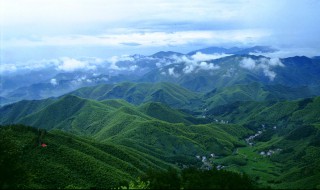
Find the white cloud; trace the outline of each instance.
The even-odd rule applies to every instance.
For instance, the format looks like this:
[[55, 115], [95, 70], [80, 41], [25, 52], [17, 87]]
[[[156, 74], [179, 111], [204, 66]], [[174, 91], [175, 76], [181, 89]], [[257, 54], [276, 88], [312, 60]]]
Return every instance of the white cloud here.
[[240, 67], [250, 70], [262, 70], [265, 76], [269, 78], [270, 82], [271, 81], [275, 80], [276, 74], [274, 71], [270, 70], [275, 67], [284, 67], [284, 65], [279, 58], [261, 58], [257, 60], [255, 60], [251, 58], [243, 58], [240, 62]]
[[50, 83], [54, 86], [58, 85], [58, 83], [56, 79], [54, 78], [50, 80]]
[[106, 23], [110, 25], [115, 24], [122, 21], [126, 24], [154, 20], [173, 20], [176, 22], [187, 21], [201, 21], [205, 20], [216, 21], [226, 21], [237, 17], [246, 0], [240, 0], [231, 2], [227, 2], [219, 0], [201, 0], [193, 1], [177, 0], [173, 1], [167, 0], [136, 0], [134, 3], [129, 0], [120, 0], [114, 1], [106, 0], [83, 0], [79, 1], [75, 0], [57, 0], [53, 1], [49, 0], [12, 0], [8, 1], [2, 1], [3, 13], [5, 19], [3, 24], [11, 26], [23, 25], [33, 23], [38, 23], [41, 27], [53, 25], [53, 28], [60, 26], [65, 26], [69, 29], [73, 27], [69, 24], [78, 24], [85, 28], [92, 23], [98, 23], [96, 24]]
[[243, 58], [240, 63], [240, 66], [247, 69], [252, 70], [256, 68], [256, 64], [255, 60], [254, 60], [250, 58]]
[[217, 31], [205, 30], [191, 30], [175, 32], [150, 32], [128, 33], [113, 34], [93, 35], [81, 35], [59, 36], [51, 36], [39, 37], [35, 40], [24, 38], [11, 38], [3, 41], [6, 47], [30, 47], [53, 46], [113, 46], [122, 47], [124, 43], [137, 43], [147, 47], [170, 46], [184, 45], [196, 43], [201, 43], [210, 45], [214, 44], [233, 43], [245, 43], [262, 38], [269, 34], [260, 30], [245, 30], [221, 30]]
[[13, 73], [17, 71], [17, 66], [13, 64], [0, 64], [0, 73], [3, 74], [8, 74]]
[[57, 70], [63, 70], [61, 71], [71, 72], [77, 70], [95, 70], [96, 68], [96, 66], [85, 61], [80, 61], [76, 59], [67, 57], [63, 57], [65, 58], [61, 58], [61, 63], [58, 65]]
[[139, 67], [136, 65], [132, 65], [130, 66], [120, 67], [116, 64], [121, 61], [128, 61], [134, 63], [135, 60], [140, 58], [139, 57], [139, 56], [134, 57], [132, 56], [127, 55], [123, 55], [121, 56], [113, 56], [109, 59], [108, 60], [111, 64], [110, 63], [109, 69], [113, 70], [124, 71], [133, 71], [137, 69]]
[[201, 62], [196, 66], [198, 66], [198, 70], [216, 70], [220, 68], [220, 66], [212, 64], [213, 63]]
[[129, 67], [128, 70], [130, 71], [134, 71], [139, 67], [137, 65], [133, 65]]
[[217, 59], [224, 57], [226, 57], [231, 55], [233, 54], [204, 54], [200, 52], [195, 53], [197, 54], [192, 55], [192, 59], [196, 61], [205, 61]]
[[190, 74], [191, 73], [195, 70], [195, 66], [192, 64], [188, 64], [190, 65], [186, 65], [183, 69], [183, 72], [186, 74]]
[[175, 77], [179, 77], [180, 75], [174, 71], [176, 69], [173, 67], [168, 69], [168, 74], [171, 76]]
[[268, 69], [264, 69], [263, 71], [266, 77], [267, 76], [271, 82], [272, 81], [273, 81], [276, 76], [276, 73], [275, 72]]
[[7, 74], [23, 72], [36, 71], [43, 69], [53, 68], [53, 69], [59, 64], [59, 60], [55, 59], [44, 59], [40, 60], [31, 60], [23, 62], [20, 62], [16, 64], [9, 64], [1, 63], [0, 66], [0, 73], [5, 74], [3, 75]]
[[309, 48], [282, 48], [278, 51], [277, 51], [269, 53], [251, 53], [249, 54], [254, 55], [258, 56], [261, 55], [266, 57], [275, 58], [284, 58], [296, 56], [304, 56], [311, 57], [319, 55], [319, 49]]
[[174, 68], [169, 68], [168, 71], [169, 75], [174, 75]]
[[[41, 48], [45, 46], [59, 48], [63, 46], [77, 47], [82, 54], [88, 51], [82, 47], [107, 46], [111, 49], [115, 47], [119, 47], [115, 52], [122, 48], [122, 53], [129, 50], [146, 48], [141, 53], [150, 50], [149, 46], [166, 48], [174, 46], [186, 45], [190, 48], [194, 45], [202, 46], [215, 45], [223, 46], [228, 45], [275, 45], [289, 47], [310, 47], [319, 50], [319, 39], [320, 28], [318, 24], [320, 20], [320, 4], [318, 0], [311, 0], [307, 2], [296, 0], [263, 0], [259, 1], [253, 0], [201, 0], [193, 1], [177, 0], [173, 1], [167, 0], [138, 0], [133, 2], [128, 0], [107, 1], [103, 0], [54, 0], [1, 0], [1, 11], [0, 28], [3, 28], [1, 46], [10, 47], [15, 54], [24, 55], [15, 47], [21, 47], [28, 50], [30, 46]], [[122, 44], [141, 44], [141, 48], [128, 47]], [[66, 52], [57, 56], [72, 56], [71, 48]], [[38, 51], [37, 56], [49, 58], [38, 54], [49, 53]]]
[[214, 63], [208, 63], [203, 61], [199, 61], [192, 58], [194, 57], [188, 57], [184, 55], [182, 56], [177, 56], [175, 55], [170, 58], [174, 60], [174, 63], [184, 64], [183, 72], [186, 74], [189, 74], [193, 72], [197, 72], [201, 70], [216, 70], [220, 68], [220, 66], [216, 65], [212, 64]]
[[108, 61], [112, 63], [116, 63], [120, 61], [131, 61], [131, 62], [135, 60], [135, 58], [131, 56], [127, 55], [124, 55], [120, 56], [112, 56]]
[[[279, 66], [284, 67], [284, 65], [279, 58], [271, 58], [269, 59], [264, 59], [265, 63], [271, 66], [272, 67]], [[260, 59], [261, 62], [263, 59]]]

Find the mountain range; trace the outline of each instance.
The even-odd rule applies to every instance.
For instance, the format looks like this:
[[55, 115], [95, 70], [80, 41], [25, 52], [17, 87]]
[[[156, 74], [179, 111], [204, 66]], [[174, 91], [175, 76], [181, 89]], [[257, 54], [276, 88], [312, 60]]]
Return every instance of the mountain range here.
[[207, 92], [229, 86], [245, 84], [256, 82], [271, 85], [281, 85], [291, 87], [297, 87], [306, 86], [317, 90], [320, 83], [320, 78], [318, 74], [320, 71], [320, 61], [315, 57], [298, 56], [285, 58], [271, 58], [256, 54], [270, 53], [278, 51], [272, 47], [258, 46], [246, 48], [229, 48], [213, 47], [196, 50], [186, 54], [175, 52], [159, 52], [149, 56], [137, 55], [119, 57], [115, 57], [110, 60], [98, 61], [89, 57], [77, 60], [87, 66], [73, 69], [75, 70], [62, 70], [69, 60], [59, 61], [55, 61], [63, 64], [55, 68], [53, 63], [43, 68], [29, 71], [23, 70], [17, 74], [2, 73], [1, 86], [2, 90], [0, 94], [1, 105], [3, 105], [25, 99], [31, 100], [52, 97], [57, 97], [82, 87], [99, 85], [100, 84], [113, 84], [121, 82], [168, 82], [177, 84], [192, 91], [203, 92]]
[[[28, 74], [5, 76], [1, 83], [4, 90], [1, 94], [0, 121], [0, 151], [1, 179], [1, 188], [117, 188], [127, 186], [131, 188], [156, 187], [154, 180], [144, 176], [158, 174], [164, 184], [165, 175], [155, 173], [178, 171], [177, 178], [185, 179], [185, 168], [195, 168], [201, 171], [224, 171], [225, 175], [248, 176], [255, 188], [296, 189], [310, 189], [319, 188], [320, 167], [320, 59], [301, 56], [282, 58], [273, 58], [255, 54], [272, 53], [279, 51], [271, 47], [256, 46], [247, 48], [231, 48], [213, 47], [197, 50], [184, 54], [176, 52], [159, 52], [149, 56], [135, 55], [115, 58], [109, 62], [100, 62], [95, 69], [67, 71], [61, 72], [57, 70], [38, 81], [32, 78], [19, 84]], [[41, 74], [40, 70], [32, 72]]]

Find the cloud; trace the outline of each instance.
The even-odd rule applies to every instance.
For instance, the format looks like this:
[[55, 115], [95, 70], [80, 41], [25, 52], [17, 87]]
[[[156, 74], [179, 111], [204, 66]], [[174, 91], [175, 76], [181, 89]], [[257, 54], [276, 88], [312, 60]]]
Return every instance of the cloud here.
[[245, 43], [249, 41], [254, 41], [269, 35], [265, 31], [249, 29], [242, 30], [221, 30], [217, 31], [207, 30], [191, 30], [172, 32], [142, 32], [124, 33], [110, 34], [110, 33], [95, 35], [73, 35], [51, 36], [39, 36], [36, 40], [25, 38], [10, 38], [3, 41], [6, 47], [30, 47], [53, 46], [59, 47], [68, 46], [102, 46], [119, 47], [124, 45], [122, 44], [134, 44], [147, 47], [176, 46], [195, 44], [200, 43], [205, 45], [235, 43]]
[[240, 66], [246, 69], [252, 70], [256, 68], [256, 64], [255, 60], [254, 60], [250, 58], [243, 58], [240, 63]]
[[176, 68], [173, 67], [168, 69], [168, 74], [171, 76], [175, 77], [179, 77], [181, 75], [177, 73], [175, 73], [174, 69]]
[[90, 63], [85, 61], [80, 61], [76, 59], [67, 57], [63, 57], [65, 58], [61, 58], [61, 61], [57, 68], [57, 70], [65, 71], [67, 72], [71, 72], [77, 70], [94, 70], [96, 69], [96, 65]]
[[127, 68], [129, 69], [126, 70], [130, 71], [134, 71], [139, 67], [137, 65], [133, 65]]
[[276, 58], [284, 58], [296, 56], [304, 56], [311, 57], [319, 55], [319, 51], [318, 49], [310, 48], [300, 48], [292, 47], [290, 48], [283, 48], [278, 51], [269, 53], [251, 53], [249, 54], [257, 56], [261, 55], [265, 57]]
[[272, 67], [279, 66], [284, 67], [284, 65], [279, 58], [272, 58], [268, 59], [267, 58], [263, 59], [260, 59], [261, 62], [262, 60], [268, 65]]
[[186, 65], [183, 69], [183, 72], [186, 74], [190, 74], [191, 73], [195, 70], [195, 66], [192, 64], [188, 64], [190, 65]]
[[4, 75], [18, 73], [23, 73], [33, 71], [38, 71], [44, 69], [55, 69], [55, 67], [59, 64], [59, 60], [55, 59], [44, 59], [40, 60], [31, 60], [23, 62], [20, 62], [16, 64], [9, 64], [1, 63], [0, 66], [0, 73]]
[[273, 81], [276, 76], [276, 73], [275, 72], [268, 69], [264, 69], [263, 71], [266, 77], [267, 76], [271, 82], [272, 81]]
[[131, 46], [139, 46], [142, 44], [132, 42], [126, 43], [125, 42], [121, 43], [122, 45]]
[[137, 69], [139, 67], [136, 65], [125, 66], [119, 67], [117, 64], [117, 63], [122, 61], [126, 61], [134, 63], [135, 60], [140, 58], [138, 56], [134, 57], [136, 56], [121, 55], [123, 56], [113, 56], [109, 59], [108, 60], [111, 64], [110, 63], [109, 69], [113, 70], [124, 71], [133, 71]]
[[217, 54], [219, 53], [213, 54], [204, 54], [200, 52], [197, 52], [197, 53], [191, 56], [193, 60], [198, 61], [204, 61], [218, 59], [224, 57], [226, 57], [231, 55], [233, 54]]
[[220, 66], [212, 64], [213, 63], [201, 62], [196, 66], [198, 66], [198, 70], [216, 70], [220, 68]]
[[9, 74], [13, 73], [17, 71], [17, 66], [13, 64], [1, 64], [0, 67], [0, 73], [3, 74]]
[[[43, 33], [44, 28], [48, 27], [52, 29], [58, 30], [64, 27], [71, 32], [75, 30], [92, 28], [94, 27], [100, 29], [102, 24], [108, 28], [115, 25], [121, 27], [126, 26], [137, 27], [141, 26], [144, 27], [151, 22], [153, 26], [162, 24], [172, 21], [175, 23], [183, 22], [218, 21], [226, 21], [236, 19], [243, 6], [248, 1], [244, 0], [233, 1], [209, 0], [188, 1], [180, 0], [171, 1], [169, 0], [137, 0], [133, 3], [129, 0], [106, 1], [102, 0], [83, 0], [80, 2], [76, 0], [67, 0], [69, 1], [59, 0], [54, 1], [48, 0], [11, 0], [2, 2], [4, 20], [2, 24], [8, 27], [21, 26], [25, 26], [33, 23], [37, 23], [35, 30], [40, 28]], [[62, 7], [64, 11], [61, 11]]]
[[53, 71], [50, 73], [54, 73], [53, 69], [54, 70], [57, 71], [72, 72], [78, 70], [84, 70], [86, 71], [91, 70], [95, 70], [98, 68], [96, 67], [101, 67], [104, 60], [97, 58], [91, 57], [81, 58], [77, 59], [68, 57], [61, 57], [63, 58], [51, 59], [31, 60], [24, 62], [19, 62], [15, 64], [1, 64], [1, 67], [0, 72], [4, 74], [17, 73], [27, 73], [33, 71], [37, 71], [48, 70]]
[[58, 85], [58, 83], [56, 79], [54, 78], [50, 80], [50, 83], [54, 86]]
[[[179, 46], [189, 50], [195, 46], [202, 47], [216, 45], [220, 46], [267, 45], [286, 47], [308, 47], [316, 50], [320, 48], [320, 39], [318, 35], [320, 31], [320, 25], [314, 23], [320, 23], [320, 4], [318, 0], [303, 1], [299, 0], [235, 0], [226, 1], [218, 0], [203, 0], [191, 1], [177, 0], [173, 1], [167, 0], [138, 0], [133, 3], [128, 0], [107, 1], [101, 0], [84, 0], [80, 1], [74, 0], [22, 0], [5, 0], [0, 2], [2, 9], [1, 13], [0, 28], [3, 28], [1, 46], [10, 49], [15, 55], [6, 57], [29, 56], [35, 56], [46, 58], [52, 56], [51, 52], [38, 51], [37, 55], [22, 53], [28, 51], [33, 52], [29, 47], [34, 47], [43, 50], [44, 46], [56, 50], [54, 54], [58, 54], [62, 47], [68, 47], [56, 57], [67, 56], [72, 57], [72, 53], [77, 50], [79, 54], [97, 56], [97, 49], [89, 53], [87, 48], [99, 48], [103, 46], [115, 52], [128, 53], [128, 51], [150, 52], [150, 47], [167, 48]], [[22, 52], [16, 48], [21, 46]], [[102, 52], [99, 56], [107, 53]]]
[[202, 70], [208, 71], [209, 70], [216, 70], [220, 68], [220, 66], [210, 63], [203, 61], [198, 61], [197, 59], [193, 59], [193, 57], [188, 57], [184, 55], [182, 56], [178, 56], [174, 55], [170, 58], [173, 59], [174, 63], [183, 64], [184, 64], [183, 72], [186, 74], [189, 74], [193, 72], [198, 72]]
[[[138, 65], [133, 61], [141, 59], [138, 55], [132, 56], [122, 55], [124, 56], [113, 56], [108, 59], [104, 59], [93, 57], [85, 57], [79, 58], [63, 57], [55, 59], [32, 60], [15, 64], [1, 64], [0, 71], [2, 75], [18, 74], [27, 73], [34, 71], [40, 71], [49, 72], [46, 70], [50, 70], [50, 74], [61, 72], [89, 71], [91, 72], [95, 71], [99, 73], [103, 72], [103, 71], [107, 72], [112, 70], [117, 71], [134, 71], [138, 69]], [[133, 63], [131, 65], [123, 66], [119, 66], [116, 64], [122, 61], [128, 61]]]
[[261, 58], [257, 60], [255, 60], [251, 58], [243, 58], [240, 62], [239, 66], [246, 69], [254, 71], [257, 71], [262, 70], [265, 76], [269, 78], [270, 82], [271, 81], [275, 80], [276, 74], [274, 71], [270, 70], [275, 67], [284, 67], [284, 65], [279, 58]]
[[109, 59], [107, 60], [112, 63], [116, 63], [120, 61], [128, 61], [132, 62], [135, 61], [135, 58], [131, 56], [127, 55], [124, 55], [120, 56], [113, 56]]

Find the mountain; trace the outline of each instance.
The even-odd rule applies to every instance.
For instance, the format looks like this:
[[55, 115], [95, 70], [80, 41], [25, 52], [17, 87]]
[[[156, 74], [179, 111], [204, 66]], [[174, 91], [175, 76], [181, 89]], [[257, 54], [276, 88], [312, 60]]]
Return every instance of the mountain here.
[[85, 98], [95, 99], [95, 100], [118, 99], [123, 99], [133, 104], [138, 105], [145, 102], [160, 102], [168, 105], [175, 108], [189, 108], [193, 106], [197, 105], [201, 103], [200, 99], [199, 101], [200, 94], [193, 92], [174, 84], [170, 83], [139, 83], [123, 82], [125, 83], [113, 84], [114, 85], [108, 84], [91, 87], [82, 88], [70, 93], [70, 94]]
[[0, 96], [0, 106], [3, 105], [7, 104], [13, 101], [10, 100], [10, 99], [3, 97]]
[[[169, 164], [147, 154], [125, 146], [117, 145], [113, 143], [99, 143], [90, 139], [77, 136], [57, 130], [48, 132], [34, 128], [17, 125], [0, 127], [0, 132], [1, 142], [0, 144], [1, 158], [10, 159], [8, 165], [4, 165], [1, 161], [1, 170], [12, 171], [13, 168], [19, 167], [19, 170], [12, 174], [8, 172], [6, 178], [11, 177], [15, 179], [15, 188], [89, 188], [111, 188], [123, 186], [134, 180], [151, 168], [162, 170], [168, 168]], [[11, 154], [2, 151], [7, 149], [11, 149]], [[47, 146], [45, 148], [39, 145], [43, 143]]]
[[[141, 55], [115, 56], [107, 60], [100, 60], [85, 58], [77, 60], [58, 60], [49, 66], [53, 72], [47, 75], [48, 68], [30, 72], [27, 67], [18, 75], [10, 73], [3, 77], [0, 85], [5, 88], [0, 93], [0, 188], [120, 188], [128, 185], [132, 188], [155, 187], [154, 184], [161, 184], [168, 188], [167, 180], [185, 184], [176, 187], [198, 187], [188, 184], [192, 181], [203, 181], [198, 178], [203, 178], [210, 182], [210, 187], [216, 187], [213, 181], [219, 179], [221, 187], [229, 187], [241, 178], [251, 179], [257, 187], [267, 189], [319, 189], [320, 165], [320, 60], [316, 57], [297, 56], [284, 58], [272, 58], [256, 54], [274, 52], [273, 47], [255, 46], [247, 48], [232, 48], [212, 47], [198, 50], [185, 54], [164, 51], [148, 56]], [[84, 68], [71, 69], [65, 68], [64, 61], [81, 62]], [[236, 175], [228, 175], [230, 171], [239, 173]], [[223, 178], [220, 174], [227, 176], [234, 179]], [[202, 187], [206, 186], [207, 182], [203, 182]]]
[[164, 58], [174, 56], [180, 56], [184, 55], [184, 54], [176, 52], [170, 51], [161, 51], [156, 53], [152, 55], [151, 56], [151, 57], [158, 58]]
[[232, 124], [233, 122], [240, 123], [246, 123], [251, 127], [258, 127], [262, 125], [275, 126], [273, 125], [281, 126], [296, 125], [300, 124], [309, 125], [318, 125], [320, 121], [318, 106], [320, 106], [320, 97], [316, 97], [314, 98], [310, 98], [292, 101], [284, 101], [254, 102], [250, 101], [246, 102], [236, 102], [216, 107], [206, 112], [208, 117], [213, 117], [218, 119], [222, 119], [229, 120]]
[[187, 61], [179, 60], [181, 61], [151, 71], [140, 78], [139, 82], [167, 82], [176, 83], [192, 91], [208, 92], [216, 88], [221, 88], [241, 84], [247, 84], [257, 82], [269, 85], [281, 85], [290, 87], [313, 86], [318, 86], [320, 83], [320, 78], [318, 74], [320, 71], [320, 64], [319, 60], [305, 57], [293, 57], [281, 59], [269, 58], [263, 56], [245, 55], [233, 55], [205, 62], [196, 62], [191, 60]]
[[[247, 173], [251, 173], [251, 176], [258, 179], [258, 183], [277, 189], [311, 189], [319, 186], [318, 177], [319, 179], [319, 165], [320, 159], [316, 156], [320, 154], [319, 141], [320, 111], [319, 113], [320, 97], [312, 98], [295, 101], [271, 102], [238, 102], [218, 107], [208, 111], [207, 116], [219, 121], [223, 120], [232, 123], [243, 123], [246, 127], [256, 131], [255, 134], [248, 136], [246, 141], [249, 145], [248, 147], [240, 148], [232, 156], [214, 160], [216, 164], [227, 165], [227, 166], [237, 164], [231, 169]], [[266, 181], [260, 180], [262, 176], [269, 179]]]
[[205, 54], [232, 54], [238, 51], [242, 50], [242, 48], [234, 47], [230, 48], [216, 47], [210, 47], [202, 49], [192, 51], [187, 54], [189, 55], [193, 55], [197, 53], [198, 52]]
[[[144, 103], [137, 107], [125, 101], [113, 99], [100, 101], [85, 99], [70, 95], [59, 98], [37, 101], [23, 101], [0, 108], [0, 113], [2, 117], [1, 124], [20, 123], [51, 131], [43, 141], [47, 144], [50, 151], [42, 155], [46, 149], [40, 147], [26, 150], [26, 160], [35, 160], [27, 164], [32, 172], [34, 166], [40, 167], [39, 172], [45, 170], [45, 174], [34, 179], [40, 187], [44, 180], [52, 187], [63, 187], [68, 184], [63, 180], [56, 184], [50, 179], [45, 179], [46, 172], [55, 171], [57, 166], [66, 168], [62, 175], [74, 175], [69, 172], [92, 173], [87, 180], [77, 181], [84, 177], [72, 178], [72, 183], [93, 186], [97, 184], [104, 186], [117, 185], [121, 180], [129, 181], [145, 170], [139, 168], [148, 167], [136, 161], [133, 166], [129, 164], [137, 158], [136, 154], [148, 156], [143, 163], [150, 163], [150, 167], [157, 165], [162, 168], [171, 163], [190, 164], [201, 165], [201, 161], [197, 161], [196, 155], [205, 156], [209, 160], [202, 163], [218, 167], [229, 167], [233, 171], [244, 171], [254, 178], [263, 176], [255, 180], [263, 187], [284, 188], [314, 188], [317, 184], [318, 157], [313, 157], [320, 152], [318, 140], [320, 117], [318, 109], [320, 101], [319, 97], [293, 101], [238, 102], [216, 107], [205, 112], [205, 117], [213, 122], [209, 124], [195, 124], [193, 117], [183, 112], [178, 111], [160, 103]], [[37, 130], [31, 133], [20, 129], [16, 132], [10, 133], [13, 129], [1, 128], [1, 132], [5, 131], [3, 140], [7, 143], [10, 136], [17, 135], [14, 142], [19, 142], [25, 138], [25, 142], [35, 143], [29, 139], [36, 139]], [[74, 170], [74, 160], [78, 163], [86, 163], [102, 169], [95, 172], [92, 168], [83, 167]], [[260, 134], [251, 141], [255, 145], [245, 146], [245, 139], [256, 134]], [[97, 181], [100, 175], [109, 176], [111, 180], [107, 183]], [[117, 157], [116, 151], [132, 155]], [[270, 152], [273, 156], [263, 156], [261, 152]], [[74, 158], [72, 163], [66, 162], [63, 158]], [[11, 117], [20, 112], [21, 108], [25, 108], [19, 116]], [[53, 155], [61, 154], [61, 159], [56, 159]], [[121, 168], [127, 168], [127, 163], [131, 174]], [[68, 179], [57, 172], [57, 177]], [[113, 161], [105, 160], [115, 157], [119, 158]], [[52, 163], [48, 168], [44, 160]], [[116, 173], [100, 173], [104, 171], [113, 171]], [[108, 152], [106, 147], [111, 147], [112, 151]], [[209, 158], [212, 153], [218, 157]], [[99, 162], [93, 160], [101, 157]], [[299, 175], [304, 172], [308, 172], [303, 176]], [[61, 131], [71, 132], [72, 135]], [[26, 139], [23, 135], [31, 136]], [[299, 159], [303, 155], [303, 160]]]
[[[202, 120], [184, 112], [176, 110], [158, 102], [149, 102], [136, 106], [120, 99], [108, 99], [100, 101], [82, 98], [72, 95], [67, 95], [59, 98], [36, 101], [23, 101], [0, 108], [1, 124], [20, 123], [33, 126], [37, 128], [50, 130], [44, 141], [49, 147], [54, 146], [51, 153], [42, 156], [32, 150], [28, 150], [27, 160], [31, 159], [38, 163], [39, 158], [53, 164], [48, 167], [41, 161], [39, 167], [47, 172], [56, 170], [56, 165], [68, 169], [63, 173], [69, 176], [69, 172], [93, 173], [91, 177], [81, 183], [77, 180], [84, 178], [72, 178], [72, 183], [89, 184], [86, 187], [98, 184], [103, 186], [118, 185], [120, 180], [129, 181], [145, 171], [139, 167], [154, 167], [158, 165], [160, 169], [168, 165], [176, 163], [184, 165], [196, 165], [204, 167], [224, 167], [228, 170], [244, 172], [254, 178], [260, 187], [285, 188], [313, 188], [317, 186], [318, 168], [317, 164], [319, 159], [315, 156], [320, 152], [318, 147], [319, 119], [319, 97], [292, 101], [264, 101], [258, 102], [246, 101], [236, 102], [214, 107], [203, 112], [206, 118]], [[76, 170], [72, 169], [74, 165], [59, 159], [52, 160], [57, 153], [56, 149], [60, 147], [67, 147], [58, 152], [62, 158], [68, 158], [93, 165], [102, 169], [95, 172], [92, 168], [83, 167]], [[238, 89], [244, 89], [254, 97], [264, 91], [253, 93], [257, 88], [269, 88], [256, 82], [248, 91], [246, 86], [239, 86]], [[131, 162], [136, 158], [135, 154], [148, 156], [147, 160], [143, 161], [151, 164], [147, 166], [137, 162], [132, 167]], [[20, 139], [13, 142], [20, 142], [24, 135], [30, 135], [30, 132], [12, 133], [7, 131], [3, 136], [18, 135]], [[54, 187], [64, 187], [67, 183], [62, 180], [54, 184], [51, 179], [47, 182]], [[112, 176], [109, 182], [98, 182], [99, 175]], [[128, 156], [117, 157], [114, 149], [123, 153], [135, 152]], [[46, 180], [42, 177], [34, 179], [39, 186]], [[122, 170], [126, 164], [130, 165], [132, 174]], [[35, 138], [37, 133], [33, 132], [33, 136], [26, 138], [26, 143]], [[113, 148], [111, 153], [100, 148], [107, 146]], [[196, 156], [206, 156], [204, 161], [198, 160]], [[268, 152], [274, 156], [264, 156], [261, 152]], [[120, 160], [105, 161], [115, 156]], [[29, 166], [33, 172], [35, 166], [31, 162]], [[115, 173], [100, 173], [104, 171], [115, 171]], [[124, 157], [131, 160], [124, 164]], [[252, 140], [245, 140], [256, 134]], [[100, 158], [100, 153], [102, 158], [97, 162], [94, 158]], [[66, 178], [59, 173], [57, 177]], [[207, 124], [200, 124], [208, 121], [212, 121]], [[254, 145], [245, 145], [250, 142]], [[300, 175], [305, 172], [304, 176]]]
[[[320, 61], [316, 57], [310, 58], [303, 56], [298, 56], [279, 59], [252, 55], [259, 52], [268, 53], [276, 51], [273, 47], [255, 46], [254, 47], [242, 48], [232, 47], [234, 48], [212, 47], [198, 50], [185, 54], [169, 51], [168, 52], [162, 51], [149, 56], [138, 55], [122, 56], [115, 56], [107, 60], [102, 60], [90, 58], [82, 58], [76, 61], [85, 63], [86, 67], [73, 69], [64, 68], [64, 61], [60, 60], [55, 64], [49, 64], [49, 66], [32, 71], [27, 70], [29, 67], [24, 66], [14, 74], [8, 74], [4, 73], [0, 82], [2, 89], [0, 95], [2, 98], [1, 105], [3, 105], [25, 99], [31, 100], [48, 98], [49, 97], [57, 97], [83, 87], [93, 86], [101, 84], [113, 84], [121, 82], [150, 82], [154, 83], [163, 82], [168, 82], [177, 84], [192, 91], [201, 92], [209, 92], [216, 88], [222, 88], [235, 85], [257, 82], [269, 85], [281, 85], [290, 87], [313, 86], [317, 87], [320, 83], [320, 79], [318, 74], [320, 71]], [[221, 54], [221, 56], [213, 55], [215, 54]]]
[[[112, 143], [99, 143], [91, 139], [77, 136], [57, 130], [47, 132], [47, 131], [21, 125], [12, 125], [0, 127], [1, 179], [0, 184], [2, 188], [21, 188], [25, 189], [42, 188], [57, 188], [75, 189], [90, 188], [131, 189], [142, 188], [161, 189], [178, 184], [178, 188], [183, 187], [188, 188], [213, 186], [211, 187], [240, 187], [252, 187], [253, 185], [250, 179], [245, 175], [241, 175], [234, 172], [220, 171], [214, 169], [204, 171], [192, 167], [184, 169], [181, 172], [176, 166], [160, 160], [154, 157], [124, 146], [120, 146]], [[231, 183], [225, 184], [222, 179], [232, 180]], [[201, 181], [195, 180], [197, 176], [201, 176]]]
[[[180, 121], [167, 119], [170, 123], [157, 119], [162, 117], [156, 116], [152, 117], [145, 114], [133, 105], [116, 100], [109, 100], [100, 102], [92, 100], [84, 99], [74, 96], [68, 95], [54, 101], [54, 102], [39, 110], [39, 106], [35, 106], [35, 111], [29, 111], [30, 114], [25, 114], [18, 117], [10, 117], [12, 112], [17, 112], [20, 110], [13, 110], [15, 107], [20, 108], [14, 104], [6, 106], [0, 109], [0, 112], [3, 117], [1, 124], [20, 123], [48, 130], [59, 129], [72, 132], [74, 134], [90, 136], [100, 142], [112, 142], [128, 146], [165, 160], [169, 159], [173, 159], [175, 155], [184, 155], [190, 158], [194, 158], [197, 153], [205, 154], [211, 152], [218, 154], [226, 154], [231, 153], [235, 146], [243, 146], [243, 142], [238, 139], [249, 132], [241, 126], [231, 125], [227, 127], [212, 124], [192, 125], [192, 122], [199, 121], [191, 116], [183, 118], [183, 113], [166, 108], [174, 115], [180, 115]], [[166, 106], [159, 105], [156, 107], [149, 107], [147, 112], [157, 113], [157, 110], [153, 111], [149, 109], [156, 109]], [[216, 144], [207, 144], [206, 141], [212, 141]], [[146, 110], [144, 105], [140, 109]], [[43, 105], [43, 101], [38, 103]], [[30, 103], [26, 100], [25, 104]], [[234, 130], [238, 131], [236, 134]], [[188, 125], [182, 124], [187, 123]]]
[[16, 103], [10, 104], [6, 106], [1, 107], [2, 112], [1, 117], [1, 123], [12, 123], [10, 122], [15, 121], [19, 118], [21, 118], [33, 113], [39, 111], [49, 105], [57, 101], [51, 98], [50, 99], [40, 100], [29, 100], [31, 101], [25, 100], [21, 101]]
[[172, 123], [183, 123], [188, 125], [193, 124], [205, 123], [209, 122], [202, 118], [196, 118], [189, 114], [178, 110], [175, 110], [166, 105], [159, 102], [149, 102], [141, 105], [140, 105], [138, 109], [142, 112], [149, 116], [156, 118], [160, 120], [165, 121]]
[[99, 84], [120, 82], [128, 80], [127, 76], [120, 75], [120, 76], [101, 75], [93, 76], [92, 73], [87, 74], [79, 72], [80, 73], [61, 73], [56, 75], [52, 79], [32, 84], [28, 86], [24, 86], [10, 91], [5, 94], [6, 100], [2, 101], [0, 105], [5, 105], [9, 103], [16, 102], [20, 100], [35, 100], [44, 99], [50, 97], [58, 97], [62, 95], [70, 92], [82, 87], [89, 86], [94, 86]]
[[267, 46], [252, 46], [254, 47], [246, 48], [245, 48], [241, 50], [235, 52], [234, 54], [238, 54], [239, 55], [243, 54], [258, 53], [272, 53], [278, 51], [277, 49]]
[[281, 85], [265, 85], [261, 83], [254, 82], [254, 83], [245, 84], [241, 84], [218, 89], [214, 89], [213, 91], [209, 92], [204, 95], [204, 100], [206, 103], [206, 109], [210, 109], [221, 105], [225, 105], [231, 103], [239, 101], [239, 102], [256, 101], [275, 101], [292, 100], [296, 100], [302, 98], [307, 98], [315, 96], [319, 94], [312, 89], [306, 86], [296, 87], [289, 87]]
[[252, 47], [244, 48], [234, 47], [230, 48], [214, 47], [210, 47], [202, 49], [192, 51], [187, 54], [189, 55], [193, 55], [197, 53], [198, 52], [205, 54], [227, 54], [240, 55], [254, 53], [271, 53], [279, 50], [276, 49], [268, 46], [254, 46]]

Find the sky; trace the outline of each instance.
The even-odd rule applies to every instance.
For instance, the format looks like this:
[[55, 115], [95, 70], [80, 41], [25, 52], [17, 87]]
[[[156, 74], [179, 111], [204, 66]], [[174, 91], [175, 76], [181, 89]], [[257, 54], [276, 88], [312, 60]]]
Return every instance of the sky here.
[[319, 55], [320, 45], [320, 0], [173, 0], [61, 0], [0, 0], [1, 58], [1, 63], [7, 64], [18, 63], [34, 59], [50, 59], [60, 57], [98, 57], [107, 58], [115, 55], [132, 54], [138, 54], [149, 55], [162, 50], [170, 50], [185, 53], [200, 48], [215, 46], [229, 47], [238, 46], [268, 45], [289, 51], [293, 50], [311, 54]]

